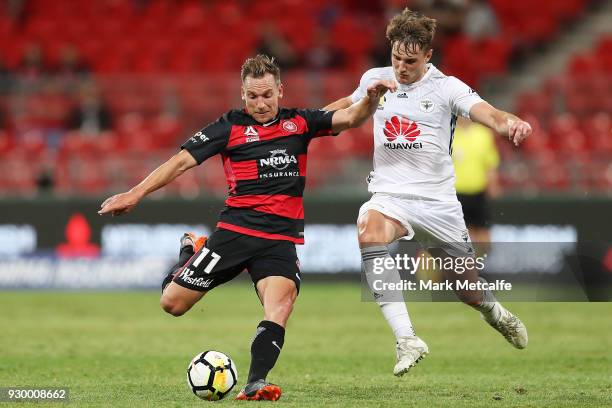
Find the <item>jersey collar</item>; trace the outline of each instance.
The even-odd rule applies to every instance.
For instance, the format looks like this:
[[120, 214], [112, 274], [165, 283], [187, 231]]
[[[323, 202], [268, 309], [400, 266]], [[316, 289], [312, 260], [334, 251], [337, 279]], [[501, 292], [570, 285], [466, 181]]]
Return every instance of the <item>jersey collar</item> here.
[[276, 116], [270, 121], [261, 125], [264, 127], [267, 127], [272, 125], [279, 121], [280, 113], [280, 107], [278, 112]]
[[257, 125], [265, 127], [271, 126], [272, 125], [279, 121], [281, 113], [283, 110], [280, 106], [277, 114], [273, 119], [266, 123], [261, 123], [255, 120], [252, 116], [247, 113], [246, 109], [243, 108], [243, 109], [239, 111], [240, 115], [245, 123], [243, 124], [248, 125]]

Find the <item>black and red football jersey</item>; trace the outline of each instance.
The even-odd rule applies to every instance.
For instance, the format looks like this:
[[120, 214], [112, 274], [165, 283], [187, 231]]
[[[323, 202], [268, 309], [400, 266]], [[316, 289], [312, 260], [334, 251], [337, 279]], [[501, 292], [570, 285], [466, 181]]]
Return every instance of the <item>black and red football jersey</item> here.
[[197, 133], [180, 147], [189, 151], [199, 164], [217, 154], [221, 154], [229, 191], [225, 207], [221, 212], [217, 227], [261, 238], [290, 241], [299, 244], [304, 244], [304, 220], [303, 199], [307, 162], [307, 151], [309, 143], [315, 137], [331, 135], [333, 111], [290, 109], [280, 109], [276, 118], [268, 123], [260, 124], [244, 111], [238, 110], [230, 111]]

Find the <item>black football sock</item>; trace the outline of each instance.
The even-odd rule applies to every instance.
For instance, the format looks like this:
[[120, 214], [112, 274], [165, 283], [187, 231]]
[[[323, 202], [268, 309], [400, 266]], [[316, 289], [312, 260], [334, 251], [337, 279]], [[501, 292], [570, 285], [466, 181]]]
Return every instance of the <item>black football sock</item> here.
[[251, 346], [251, 363], [247, 382], [250, 383], [260, 379], [265, 379], [268, 373], [274, 366], [278, 358], [284, 343], [285, 329], [276, 323], [264, 320], [259, 324]]
[[193, 247], [190, 245], [186, 245], [185, 247], [181, 248], [179, 256], [179, 260], [169, 271], [164, 279], [162, 283], [162, 293], [165, 288], [173, 279], [176, 271], [184, 266], [194, 254]]

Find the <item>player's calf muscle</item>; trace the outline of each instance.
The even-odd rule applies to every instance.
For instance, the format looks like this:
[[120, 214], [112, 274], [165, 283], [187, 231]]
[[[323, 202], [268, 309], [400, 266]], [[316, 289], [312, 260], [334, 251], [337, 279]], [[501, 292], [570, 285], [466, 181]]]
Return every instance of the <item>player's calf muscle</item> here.
[[297, 294], [295, 290], [289, 292], [287, 296], [282, 298], [264, 302], [264, 315], [265, 319], [273, 322], [285, 327], [288, 320], [293, 310]]
[[265, 308], [264, 313], [265, 319], [273, 322], [285, 327], [290, 315], [292, 312], [294, 304], [294, 300], [286, 300], [288, 301], [280, 302], [276, 303]]
[[[478, 281], [478, 272], [474, 269], [468, 269], [462, 273], [458, 273], [454, 270], [450, 269], [445, 269], [443, 272], [446, 280], [454, 283], [458, 281], [467, 281], [474, 283]], [[456, 289], [456, 283], [454, 291], [458, 299], [462, 302], [468, 305], [473, 306], [480, 304], [483, 298], [483, 292], [479, 290]], [[450, 256], [446, 252], [432, 248], [428, 250], [432, 256], [442, 258]]]

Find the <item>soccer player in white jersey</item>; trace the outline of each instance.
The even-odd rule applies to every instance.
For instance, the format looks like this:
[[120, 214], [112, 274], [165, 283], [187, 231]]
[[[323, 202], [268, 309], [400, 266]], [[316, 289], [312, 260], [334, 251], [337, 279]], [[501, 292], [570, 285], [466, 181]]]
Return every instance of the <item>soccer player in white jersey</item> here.
[[[386, 34], [391, 46], [391, 66], [371, 69], [362, 76], [359, 86], [354, 93], [327, 106], [327, 110], [346, 108], [365, 95], [368, 84], [381, 79], [395, 80], [398, 86], [396, 93], [386, 92], [374, 117], [374, 168], [368, 180], [371, 199], [360, 208], [357, 226], [363, 269], [370, 285], [376, 273], [375, 264], [384, 265], [384, 280], [399, 281], [400, 277], [394, 262], [379, 262], [390, 257], [387, 245], [399, 239], [414, 239], [426, 247], [433, 257], [449, 258], [472, 257], [474, 253], [454, 187], [454, 170], [451, 156], [454, 126], [459, 115], [489, 127], [518, 146], [532, 131], [530, 125], [516, 116], [493, 107], [462, 81], [454, 77], [445, 75], [429, 62], [433, 51], [431, 47], [437, 21], [406, 9], [401, 13], [393, 17], [387, 27]], [[402, 295], [386, 291], [379, 293], [373, 290], [374, 296], [396, 337], [397, 359], [393, 374], [400, 376], [404, 374], [429, 352], [425, 342], [416, 336]], [[454, 290], [459, 299], [481, 313], [485, 321], [497, 330], [515, 347], [521, 349], [527, 346], [527, 330], [523, 323], [500, 304], [489, 290], [464, 291]], [[476, 270], [470, 269], [461, 275], [461, 279], [476, 283], [480, 279]], [[444, 270], [445, 278], [450, 281], [460, 279], [454, 270]]]

